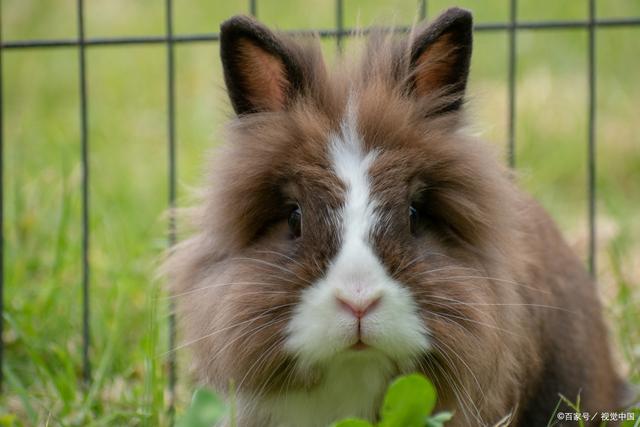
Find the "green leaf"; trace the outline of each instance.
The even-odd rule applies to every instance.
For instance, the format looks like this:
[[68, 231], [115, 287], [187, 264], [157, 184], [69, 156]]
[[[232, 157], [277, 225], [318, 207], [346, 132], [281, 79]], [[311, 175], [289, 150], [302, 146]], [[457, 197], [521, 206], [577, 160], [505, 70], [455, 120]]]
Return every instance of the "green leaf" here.
[[442, 412], [430, 417], [426, 420], [425, 427], [444, 427], [444, 423], [451, 420], [452, 416], [452, 413], [448, 412]]
[[204, 389], [197, 389], [193, 394], [191, 403], [187, 411], [178, 423], [178, 427], [210, 427], [216, 423], [223, 415], [225, 411], [225, 407], [222, 401], [211, 391]]
[[424, 427], [427, 416], [431, 413], [435, 406], [436, 400], [436, 391], [434, 386], [424, 376], [417, 374], [413, 374], [407, 376], [401, 377], [394, 381], [390, 386], [385, 396], [381, 413], [382, 420], [379, 425], [381, 427]]
[[333, 424], [332, 425], [331, 427], [372, 427], [374, 426], [370, 423], [364, 420], [358, 419], [346, 419]]

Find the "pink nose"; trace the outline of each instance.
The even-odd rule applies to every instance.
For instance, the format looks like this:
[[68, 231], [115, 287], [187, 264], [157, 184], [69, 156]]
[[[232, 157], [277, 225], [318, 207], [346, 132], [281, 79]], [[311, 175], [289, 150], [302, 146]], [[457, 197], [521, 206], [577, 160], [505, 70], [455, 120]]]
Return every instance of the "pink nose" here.
[[363, 300], [358, 302], [352, 301], [340, 296], [335, 296], [340, 306], [346, 310], [351, 313], [358, 319], [360, 319], [373, 310], [379, 304], [381, 297], [377, 297]]

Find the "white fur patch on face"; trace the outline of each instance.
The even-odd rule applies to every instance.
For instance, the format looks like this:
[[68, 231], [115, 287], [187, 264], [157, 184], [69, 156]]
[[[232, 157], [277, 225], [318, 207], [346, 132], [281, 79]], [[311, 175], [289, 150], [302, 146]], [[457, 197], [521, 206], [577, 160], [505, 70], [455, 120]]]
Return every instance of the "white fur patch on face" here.
[[[325, 399], [330, 399], [334, 405], [346, 398], [340, 390], [351, 390], [344, 384], [337, 388], [330, 383], [340, 377], [353, 382], [366, 381], [372, 394], [368, 404], [374, 405], [373, 396], [383, 392], [390, 375], [389, 370], [384, 368], [390, 362], [404, 371], [414, 368], [414, 359], [429, 348], [428, 334], [410, 292], [399, 283], [392, 279], [373, 249], [370, 237], [379, 221], [376, 211], [376, 201], [370, 187], [369, 171], [377, 156], [375, 151], [365, 153], [358, 131], [354, 102], [350, 101], [339, 133], [330, 137], [330, 151], [333, 172], [346, 185], [345, 204], [336, 214], [342, 237], [341, 247], [323, 278], [304, 291], [287, 327], [286, 350], [295, 355], [299, 369], [318, 368], [326, 374], [317, 392], [325, 390], [329, 395], [312, 397], [308, 394], [308, 411]], [[337, 364], [343, 365], [345, 360], [356, 360], [365, 356], [370, 363], [355, 363], [331, 380]], [[343, 302], [354, 307], [373, 307], [358, 319]], [[353, 412], [362, 412], [361, 403], [354, 402]], [[303, 404], [304, 396], [297, 396], [298, 404]], [[359, 341], [364, 350], [352, 347]], [[357, 357], [349, 357], [357, 353], [363, 353]], [[374, 300], [376, 305], [369, 305]]]

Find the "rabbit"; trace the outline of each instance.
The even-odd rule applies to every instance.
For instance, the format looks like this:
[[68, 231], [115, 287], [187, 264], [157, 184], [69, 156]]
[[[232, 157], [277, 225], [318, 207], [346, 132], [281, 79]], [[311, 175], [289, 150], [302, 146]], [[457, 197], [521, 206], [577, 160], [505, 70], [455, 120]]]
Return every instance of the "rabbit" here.
[[399, 375], [417, 372], [429, 377], [438, 391], [438, 410], [454, 411], [451, 426], [491, 426], [507, 416], [513, 426], [546, 426], [562, 394], [570, 399], [580, 396], [583, 411], [594, 413], [621, 408], [627, 387], [615, 369], [595, 285], [544, 209], [518, 187], [515, 177], [486, 143], [465, 132], [464, 102], [472, 49], [472, 14], [452, 7], [428, 24], [418, 24], [408, 33], [372, 29], [360, 59], [342, 58], [332, 70], [325, 66], [316, 37], [291, 38], [275, 33], [251, 17], [236, 16], [221, 24], [220, 51], [226, 87], [234, 113], [225, 131], [225, 143], [215, 151], [200, 204], [193, 211], [192, 233], [172, 249], [166, 267], [186, 347], [193, 352], [193, 372], [198, 381], [224, 394], [234, 393], [238, 427], [323, 427], [347, 416], [376, 421], [386, 387]]

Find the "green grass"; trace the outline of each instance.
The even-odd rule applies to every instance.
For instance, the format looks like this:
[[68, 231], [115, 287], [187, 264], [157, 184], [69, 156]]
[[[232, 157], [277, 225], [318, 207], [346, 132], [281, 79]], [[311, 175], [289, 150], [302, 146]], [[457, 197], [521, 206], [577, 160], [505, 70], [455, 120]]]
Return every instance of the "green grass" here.
[[[3, 52], [5, 147], [5, 234], [6, 238], [5, 389], [0, 400], [0, 424], [35, 425], [166, 425], [167, 300], [153, 274], [166, 243], [166, 222], [162, 214], [167, 207], [166, 52], [163, 46], [137, 47], [93, 47], [88, 50], [89, 123], [91, 183], [91, 319], [93, 382], [86, 391], [81, 384], [81, 187], [77, 67], [77, 52], [70, 48]], [[613, 336], [629, 378], [640, 384], [640, 188], [640, 82], [637, 78], [640, 60], [637, 43], [640, 28], [598, 30], [598, 130], [598, 276]], [[579, 255], [586, 259], [586, 131], [587, 127], [586, 32], [573, 29], [519, 33], [518, 42], [517, 166], [523, 183], [552, 212]], [[218, 131], [228, 114], [215, 42], [177, 46], [177, 123], [179, 195], [184, 204], [190, 189], [199, 183], [207, 150], [219, 143]], [[507, 36], [502, 33], [477, 33], [470, 88], [474, 128], [501, 150], [506, 146], [507, 93], [506, 88]], [[3, 0], [3, 40], [75, 36], [75, 1]], [[87, 0], [87, 35], [92, 36], [160, 34], [165, 30], [162, 1]], [[284, 28], [334, 27], [334, 1], [306, 0], [259, 0], [257, 13], [269, 24]], [[175, 2], [177, 33], [215, 32], [220, 22], [232, 14], [247, 11], [247, 2], [220, 2], [185, 0]], [[345, 25], [381, 22], [412, 23], [417, 2], [345, 0]], [[587, 13], [586, 1], [560, 1], [520, 2], [520, 19], [584, 19]], [[474, 9], [479, 22], [507, 20], [507, 1], [464, 1], [454, 3]], [[640, 16], [640, 2], [599, 0], [598, 13], [602, 16]], [[188, 355], [180, 352], [179, 413], [188, 404], [191, 389], [186, 368]], [[431, 16], [453, 2], [429, 0]], [[332, 41], [322, 43], [328, 54], [335, 52]]]

